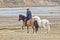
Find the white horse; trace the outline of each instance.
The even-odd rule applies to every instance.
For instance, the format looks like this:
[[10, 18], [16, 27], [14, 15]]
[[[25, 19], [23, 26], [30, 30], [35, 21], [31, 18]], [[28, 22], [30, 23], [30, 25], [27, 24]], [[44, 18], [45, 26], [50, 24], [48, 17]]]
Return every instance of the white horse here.
[[34, 16], [33, 18], [37, 21], [41, 31], [41, 28], [43, 28], [47, 30], [47, 34], [50, 30], [50, 24], [48, 20], [47, 19], [43, 19], [41, 20], [39, 16]]

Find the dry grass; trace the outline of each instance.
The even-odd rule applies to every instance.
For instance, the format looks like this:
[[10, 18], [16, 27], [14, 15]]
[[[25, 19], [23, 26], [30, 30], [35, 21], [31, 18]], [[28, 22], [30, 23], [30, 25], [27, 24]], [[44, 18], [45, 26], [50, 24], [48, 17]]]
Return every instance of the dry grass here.
[[0, 30], [5, 29], [16, 30], [20, 30], [22, 28], [19, 26], [0, 26]]
[[55, 25], [51, 25], [51, 29], [52, 28], [60, 29], [60, 25], [56, 24]]

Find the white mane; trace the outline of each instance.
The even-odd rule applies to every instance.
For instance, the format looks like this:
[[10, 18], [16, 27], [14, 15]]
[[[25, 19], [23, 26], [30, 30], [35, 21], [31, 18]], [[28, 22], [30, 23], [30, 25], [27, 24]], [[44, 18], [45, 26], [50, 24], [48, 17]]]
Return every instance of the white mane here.
[[39, 16], [34, 16], [33, 18], [37, 20], [41, 20]]

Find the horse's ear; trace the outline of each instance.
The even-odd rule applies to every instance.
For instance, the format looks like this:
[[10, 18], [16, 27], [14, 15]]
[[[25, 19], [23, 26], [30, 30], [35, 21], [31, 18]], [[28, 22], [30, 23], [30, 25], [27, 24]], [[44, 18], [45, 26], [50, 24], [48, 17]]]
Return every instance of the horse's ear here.
[[20, 15], [19, 14], [19, 16], [20, 16]]
[[21, 16], [20, 14], [19, 16]]
[[21, 17], [21, 15], [18, 16]]

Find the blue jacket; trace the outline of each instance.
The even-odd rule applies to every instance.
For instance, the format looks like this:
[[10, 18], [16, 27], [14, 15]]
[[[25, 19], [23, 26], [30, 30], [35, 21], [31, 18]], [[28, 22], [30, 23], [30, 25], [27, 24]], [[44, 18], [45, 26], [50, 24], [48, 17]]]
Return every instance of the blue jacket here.
[[31, 11], [27, 11], [27, 15], [26, 13], [27, 19], [31, 19], [32, 17]]

